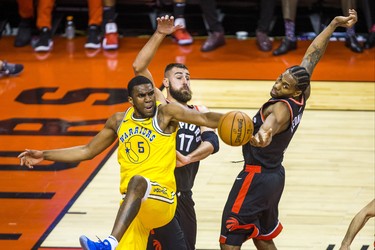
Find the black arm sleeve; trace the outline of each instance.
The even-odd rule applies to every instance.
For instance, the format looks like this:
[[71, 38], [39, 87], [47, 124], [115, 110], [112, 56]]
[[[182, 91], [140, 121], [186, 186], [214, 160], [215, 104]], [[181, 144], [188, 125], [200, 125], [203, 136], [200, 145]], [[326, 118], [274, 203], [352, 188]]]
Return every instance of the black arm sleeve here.
[[202, 141], [207, 141], [213, 145], [214, 149], [213, 154], [217, 152], [218, 152], [219, 148], [219, 141], [218, 137], [216, 133], [212, 131], [206, 131], [201, 134]]

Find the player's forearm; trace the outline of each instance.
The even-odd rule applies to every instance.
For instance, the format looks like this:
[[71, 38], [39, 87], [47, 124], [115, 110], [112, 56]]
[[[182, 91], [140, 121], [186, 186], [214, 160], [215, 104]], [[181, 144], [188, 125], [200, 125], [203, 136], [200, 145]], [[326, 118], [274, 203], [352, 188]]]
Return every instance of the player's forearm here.
[[306, 52], [302, 61], [301, 66], [306, 68], [310, 75], [311, 75], [315, 67], [320, 60], [324, 54], [328, 44], [331, 36], [337, 27], [337, 23], [334, 18], [329, 25], [315, 38], [308, 48]]
[[342, 246], [350, 246], [353, 240], [357, 234], [365, 224], [369, 217], [366, 217], [366, 214], [361, 211], [354, 217], [350, 224], [342, 242]]
[[203, 141], [196, 150], [188, 154], [189, 160], [190, 158], [190, 163], [192, 162], [196, 162], [204, 159], [213, 153], [214, 149], [213, 145], [209, 142], [207, 142]]
[[160, 33], [156, 30], [155, 32], [138, 54], [133, 64], [133, 69], [136, 74], [142, 72], [147, 69], [157, 50], [163, 40], [165, 36], [165, 34]]
[[88, 160], [94, 157], [94, 155], [90, 155], [86, 148], [86, 146], [78, 146], [74, 147], [61, 149], [49, 150], [44, 150], [43, 153], [43, 158], [46, 160], [61, 162], [76, 162], [81, 161]]
[[205, 126], [211, 128], [217, 128], [220, 119], [223, 115], [222, 113], [212, 112], [208, 112], [203, 114], [206, 116], [206, 123], [204, 124], [198, 124], [196, 125]]

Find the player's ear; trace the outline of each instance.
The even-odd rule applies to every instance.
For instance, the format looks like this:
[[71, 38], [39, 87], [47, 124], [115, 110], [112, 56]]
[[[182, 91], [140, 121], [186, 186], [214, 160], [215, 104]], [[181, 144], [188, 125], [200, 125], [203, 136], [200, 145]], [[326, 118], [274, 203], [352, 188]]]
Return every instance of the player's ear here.
[[169, 79], [168, 78], [164, 78], [163, 81], [163, 83], [164, 87], [168, 88], [169, 86]]
[[128, 102], [132, 104], [133, 105], [134, 105], [132, 97], [129, 96], [128, 98]]
[[302, 93], [302, 91], [300, 90], [296, 90], [294, 94], [293, 93], [293, 97], [297, 97], [301, 95]]

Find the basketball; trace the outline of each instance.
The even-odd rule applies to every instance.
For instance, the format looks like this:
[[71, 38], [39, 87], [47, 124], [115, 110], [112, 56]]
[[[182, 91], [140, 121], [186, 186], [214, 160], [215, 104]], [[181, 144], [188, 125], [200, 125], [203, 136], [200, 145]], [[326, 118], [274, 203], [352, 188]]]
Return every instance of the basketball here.
[[240, 146], [246, 144], [251, 139], [254, 128], [253, 123], [251, 119], [248, 115], [243, 112], [239, 111], [231, 111], [223, 115], [219, 122], [218, 129], [218, 133], [221, 140], [225, 143], [231, 146]]

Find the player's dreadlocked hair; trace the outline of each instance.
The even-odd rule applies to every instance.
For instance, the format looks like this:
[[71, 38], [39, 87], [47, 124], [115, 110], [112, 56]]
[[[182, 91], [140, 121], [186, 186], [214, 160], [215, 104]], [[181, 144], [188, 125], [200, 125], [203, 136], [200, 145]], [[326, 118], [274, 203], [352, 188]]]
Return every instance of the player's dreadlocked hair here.
[[134, 87], [138, 85], [145, 84], [152, 84], [151, 80], [143, 76], [139, 75], [134, 77], [129, 81], [127, 89], [128, 89], [128, 95], [131, 96], [132, 96]]
[[310, 83], [310, 75], [304, 67], [298, 66], [293, 66], [287, 69], [295, 79], [296, 79], [297, 83], [296, 85], [298, 89], [302, 91], [302, 92], [306, 90]]

